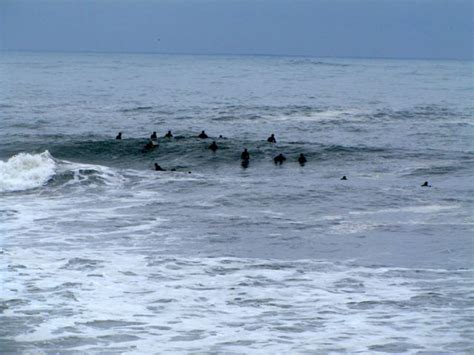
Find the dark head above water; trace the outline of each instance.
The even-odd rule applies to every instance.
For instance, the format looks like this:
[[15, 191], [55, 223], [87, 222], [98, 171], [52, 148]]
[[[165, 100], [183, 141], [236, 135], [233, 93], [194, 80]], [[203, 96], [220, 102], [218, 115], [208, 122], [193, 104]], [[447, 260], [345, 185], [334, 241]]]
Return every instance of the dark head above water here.
[[307, 160], [303, 153], [301, 153], [298, 159], [298, 163], [299, 162], [301, 166], [305, 166], [304, 165], [307, 161]]
[[157, 139], [157, 135], [155, 131], [154, 131], [150, 137], [150, 139], [155, 140], [153, 139]]
[[122, 132], [119, 132], [116, 137], [117, 140], [121, 140], [122, 138]]
[[431, 185], [429, 185], [428, 181], [426, 181], [420, 186], [423, 187], [431, 187]]
[[209, 147], [209, 149], [211, 149], [214, 153], [218, 148], [218, 147], [215, 141], [213, 141]]
[[272, 135], [267, 139], [267, 142], [274, 143], [276, 143], [276, 138], [275, 140], [274, 134], [270, 134]]
[[165, 134], [165, 136], [163, 137], [168, 138], [172, 138], [173, 136], [170, 130]]
[[198, 135], [198, 138], [204, 139], [209, 137], [208, 136], [205, 132], [204, 130]]
[[241, 154], [241, 159], [244, 160], [249, 160], [250, 156], [248, 150], [245, 148], [243, 152]]
[[286, 157], [282, 154], [280, 153], [279, 155], [274, 158], [274, 162], [275, 164], [279, 164], [281, 165], [286, 159]]
[[348, 180], [346, 176], [344, 176], [339, 180]]

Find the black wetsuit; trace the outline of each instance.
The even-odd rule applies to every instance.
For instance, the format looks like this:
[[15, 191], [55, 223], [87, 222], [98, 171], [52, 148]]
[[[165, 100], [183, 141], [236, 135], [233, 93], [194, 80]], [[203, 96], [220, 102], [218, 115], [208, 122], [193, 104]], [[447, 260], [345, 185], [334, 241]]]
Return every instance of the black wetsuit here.
[[279, 164], [281, 165], [286, 159], [286, 157], [285, 157], [281, 154], [280, 154], [274, 158], [274, 160], [275, 164]]
[[299, 158], [298, 159], [299, 164], [303, 166], [307, 161], [307, 160], [303, 154], [300, 154]]
[[247, 150], [246, 148], [241, 154], [241, 159], [244, 160], [249, 160], [250, 156], [248, 151]]
[[172, 131], [168, 131], [168, 132], [165, 136], [165, 138], [172, 138], [173, 136], [171, 132]]
[[116, 137], [117, 140], [121, 140], [122, 138], [122, 132], [119, 132], [117, 136]]
[[215, 141], [209, 146], [209, 150], [210, 148], [214, 153], [218, 148], [218, 147]]
[[153, 132], [151, 136], [150, 135], [150, 139], [154, 140], [157, 139], [157, 135], [156, 132]]
[[201, 134], [199, 134], [198, 138], [204, 139], [209, 137], [208, 136], [205, 132], [206, 131], [202, 131]]
[[267, 142], [274, 143], [276, 143], [276, 140], [273, 133], [267, 140]]
[[147, 151], [155, 149], [158, 145], [155, 144], [151, 141], [150, 141], [144, 146], [143, 151]]

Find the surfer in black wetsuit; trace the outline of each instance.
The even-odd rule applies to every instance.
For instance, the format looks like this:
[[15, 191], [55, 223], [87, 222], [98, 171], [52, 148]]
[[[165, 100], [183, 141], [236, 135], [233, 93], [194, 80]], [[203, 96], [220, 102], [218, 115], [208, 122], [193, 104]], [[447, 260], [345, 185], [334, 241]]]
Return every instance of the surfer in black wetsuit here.
[[245, 148], [243, 152], [241, 154], [241, 165], [244, 169], [247, 168], [248, 168], [249, 164], [250, 155], [247, 149]]
[[163, 137], [168, 138], [172, 138], [173, 136], [170, 130], [165, 134], [165, 136]]
[[276, 138], [275, 140], [274, 134], [270, 134], [272, 135], [269, 137], [268, 136], [267, 142], [274, 143], [276, 143]]
[[157, 171], [166, 171], [166, 170], [162, 168], [159, 164], [155, 163], [154, 166], [154, 170]]
[[144, 147], [142, 151], [145, 152], [155, 149], [157, 146], [158, 148], [158, 144], [157, 144], [151, 140], [144, 146]]
[[302, 166], [304, 166], [307, 161], [307, 160], [303, 153], [301, 153], [298, 159], [299, 164]]
[[348, 180], [346, 176], [344, 176], [339, 180]]
[[214, 152], [218, 149], [218, 147], [215, 141], [214, 140], [208, 148]]
[[287, 158], [280, 153], [279, 155], [274, 158], [274, 162], [275, 164], [279, 164], [281, 165], [286, 159]]
[[205, 133], [204, 129], [198, 136], [198, 138], [203, 139], [209, 138], [207, 137], [209, 136]]
[[423, 187], [431, 187], [431, 185], [429, 185], [428, 181], [426, 181], [420, 186]]
[[155, 131], [154, 131], [150, 137], [151, 140], [156, 140], [157, 139], [157, 135]]
[[116, 140], [121, 140], [122, 138], [122, 132], [119, 132], [116, 137]]

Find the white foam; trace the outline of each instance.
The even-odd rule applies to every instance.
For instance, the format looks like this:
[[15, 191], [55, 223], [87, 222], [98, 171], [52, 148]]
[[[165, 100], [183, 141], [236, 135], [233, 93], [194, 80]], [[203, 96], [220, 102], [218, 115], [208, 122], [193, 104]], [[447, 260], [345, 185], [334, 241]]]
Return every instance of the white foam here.
[[15, 191], [20, 191], [40, 187], [44, 185], [55, 173], [56, 169], [56, 164], [53, 158], [48, 151], [38, 154], [20, 153], [12, 157], [6, 162], [0, 161], [0, 192]]
[[[7, 257], [14, 267], [0, 269], [5, 274], [5, 299], [29, 300], [9, 307], [4, 313], [7, 318], [40, 311], [43, 316], [42, 322], [16, 334], [14, 340], [40, 350], [45, 342], [59, 342], [61, 351], [78, 350], [85, 352], [101, 350], [118, 351], [112, 337], [125, 337], [120, 344], [126, 347], [125, 353], [153, 353], [158, 342], [162, 353], [189, 353], [194, 349], [221, 353], [236, 352], [260, 354], [263, 346], [270, 353], [310, 352], [317, 347], [325, 353], [338, 352], [370, 352], [372, 345], [406, 343], [417, 349], [429, 351], [444, 351], [454, 342], [467, 341], [460, 332], [464, 326], [449, 326], [463, 322], [466, 304], [452, 297], [464, 298], [472, 286], [470, 270], [452, 272], [440, 269], [371, 268], [306, 260], [288, 262], [264, 259], [163, 257], [100, 249], [63, 250], [61, 254], [42, 249], [33, 250], [18, 247], [9, 249]], [[96, 345], [62, 342], [78, 334]], [[66, 267], [71, 260], [81, 260], [83, 269]], [[453, 299], [453, 304], [439, 303], [442, 299]]]
[[319, 122], [341, 120], [359, 121], [365, 119], [363, 115], [368, 113], [361, 110], [354, 109], [340, 110], [335, 110], [315, 111], [300, 113], [295, 113], [287, 115], [279, 115], [268, 117], [270, 119], [276, 121], [283, 121], [292, 120], [290, 121]]

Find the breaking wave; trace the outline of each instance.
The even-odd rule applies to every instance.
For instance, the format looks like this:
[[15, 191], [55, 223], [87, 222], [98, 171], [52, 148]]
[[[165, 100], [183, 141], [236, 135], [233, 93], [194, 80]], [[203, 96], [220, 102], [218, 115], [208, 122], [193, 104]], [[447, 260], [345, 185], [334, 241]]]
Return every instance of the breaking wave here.
[[47, 183], [55, 174], [57, 166], [55, 161], [48, 151], [44, 151], [43, 153], [37, 154], [20, 153], [12, 157], [5, 162], [0, 161], [0, 192], [5, 192], [26, 190], [40, 187]]

